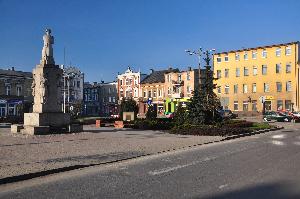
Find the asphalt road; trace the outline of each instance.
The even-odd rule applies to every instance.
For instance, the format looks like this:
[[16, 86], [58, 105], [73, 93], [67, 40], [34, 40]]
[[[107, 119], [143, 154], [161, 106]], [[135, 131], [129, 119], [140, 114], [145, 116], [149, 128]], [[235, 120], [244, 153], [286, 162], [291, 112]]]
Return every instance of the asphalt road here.
[[254, 199], [265, 198], [300, 198], [300, 129], [291, 128], [264, 134], [199, 147], [140, 159], [111, 165], [83, 169], [17, 183], [0, 186], [0, 198], [117, 198], [208, 198], [249, 198]]

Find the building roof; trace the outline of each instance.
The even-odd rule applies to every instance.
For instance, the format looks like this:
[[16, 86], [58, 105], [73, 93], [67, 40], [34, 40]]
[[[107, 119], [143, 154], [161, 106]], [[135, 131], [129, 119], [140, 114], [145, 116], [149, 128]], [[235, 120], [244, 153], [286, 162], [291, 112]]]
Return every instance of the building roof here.
[[176, 72], [179, 70], [177, 69], [170, 69], [166, 70], [154, 71], [143, 80], [142, 79], [141, 84], [154, 83], [164, 83], [165, 81], [165, 79], [164, 74], [167, 73], [172, 72]]
[[23, 77], [32, 78], [32, 73], [30, 72], [17, 71], [8, 69], [9, 70], [0, 69], [0, 75], [11, 76], [19, 77]]
[[279, 44], [269, 45], [261, 46], [250, 48], [246, 48], [235, 50], [225, 51], [217, 53], [214, 54], [218, 55], [228, 53], [240, 52], [253, 50], [257, 49], [261, 49], [274, 47], [285, 46], [299, 43], [299, 41], [296, 41], [292, 42]]

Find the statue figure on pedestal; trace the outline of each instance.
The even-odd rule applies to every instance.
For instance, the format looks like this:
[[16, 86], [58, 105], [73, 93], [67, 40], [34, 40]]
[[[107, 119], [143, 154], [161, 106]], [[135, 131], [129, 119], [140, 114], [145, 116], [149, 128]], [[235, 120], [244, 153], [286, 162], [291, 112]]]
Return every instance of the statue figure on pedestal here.
[[40, 83], [41, 91], [41, 103], [44, 104], [48, 101], [46, 100], [48, 96], [48, 81], [46, 77], [42, 76], [41, 77]]
[[44, 45], [42, 51], [42, 58], [41, 63], [50, 64], [54, 64], [53, 51], [52, 44], [54, 44], [54, 38], [51, 34], [51, 29], [46, 29], [45, 33], [46, 33], [43, 37]]

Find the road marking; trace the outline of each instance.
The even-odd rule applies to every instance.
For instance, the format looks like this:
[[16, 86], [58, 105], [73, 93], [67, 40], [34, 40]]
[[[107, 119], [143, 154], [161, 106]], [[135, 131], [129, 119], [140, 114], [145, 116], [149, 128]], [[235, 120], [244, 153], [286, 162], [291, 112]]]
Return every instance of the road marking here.
[[272, 144], [276, 145], [280, 145], [281, 146], [285, 145], [284, 142], [275, 140], [274, 141], [273, 139]]
[[293, 143], [296, 145], [300, 145], [300, 142], [298, 141]]
[[286, 135], [284, 134], [278, 134], [280, 135], [275, 135], [271, 137], [274, 139], [282, 139], [286, 137]]
[[147, 172], [149, 173], [147, 174], [154, 175], [159, 175], [165, 173], [166, 173], [177, 170], [183, 168], [190, 166], [191, 166], [201, 163], [208, 161], [213, 160], [217, 158], [216, 156], [211, 156], [213, 157], [207, 157], [198, 161], [194, 161], [188, 164], [179, 165], [172, 167], [168, 167], [161, 169]]
[[228, 184], [224, 184], [224, 185], [219, 186], [219, 189], [222, 189], [228, 186]]

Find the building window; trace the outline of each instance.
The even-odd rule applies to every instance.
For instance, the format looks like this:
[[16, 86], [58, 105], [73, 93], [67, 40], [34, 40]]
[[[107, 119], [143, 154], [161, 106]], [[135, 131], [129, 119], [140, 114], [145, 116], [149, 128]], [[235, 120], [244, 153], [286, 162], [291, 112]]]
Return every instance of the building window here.
[[171, 75], [169, 73], [168, 78], [168, 82], [171, 82]]
[[243, 93], [247, 93], [247, 84], [243, 84]]
[[80, 81], [77, 81], [77, 88], [80, 88]]
[[97, 101], [98, 101], [98, 94], [96, 94], [98, 93], [94, 94], [94, 100]]
[[257, 100], [252, 100], [252, 111], [257, 111]]
[[280, 82], [276, 82], [276, 88], [277, 92], [282, 92], [282, 83]]
[[292, 111], [291, 100], [285, 100], [285, 109], [291, 111]]
[[234, 101], [234, 111], [238, 111], [238, 101]]
[[5, 84], [5, 91], [6, 95], [11, 95], [11, 85], [7, 84], [6, 86]]
[[229, 85], [225, 85], [225, 94], [229, 94]]
[[153, 98], [156, 98], [156, 90], [154, 90], [153, 93]]
[[267, 65], [262, 65], [262, 75], [267, 75]]
[[190, 72], [187, 72], [187, 80], [190, 80]]
[[243, 101], [243, 111], [248, 111], [248, 101]]
[[248, 60], [248, 52], [244, 52], [244, 60]]
[[134, 97], [138, 97], [138, 90], [136, 89], [134, 89]]
[[152, 96], [152, 91], [148, 91], [148, 98], [151, 98]]
[[221, 59], [220, 54], [217, 58], [217, 63], [220, 63], [221, 61]]
[[277, 110], [283, 110], [283, 100], [277, 100]]
[[292, 91], [292, 85], [291, 81], [287, 81], [286, 84], [286, 91], [288, 92]]
[[190, 94], [191, 92], [191, 87], [189, 86], [187, 86], [187, 93]]
[[264, 83], [264, 92], [269, 92], [269, 84], [268, 83]]
[[275, 53], [277, 57], [281, 56], [281, 48], [277, 48]]
[[159, 97], [162, 97], [162, 90], [160, 88], [158, 91]]
[[218, 86], [217, 89], [218, 94], [221, 94], [221, 86]]
[[229, 76], [229, 69], [225, 69], [225, 75], [224, 73], [225, 78], [228, 78]]
[[252, 93], [256, 93], [257, 91], [256, 83], [253, 83], [252, 86]]
[[253, 66], [253, 76], [256, 76], [257, 74], [257, 66]]
[[238, 84], [235, 84], [234, 87], [234, 92], [235, 94], [238, 93]]
[[285, 49], [285, 54], [287, 55], [291, 55], [291, 46], [287, 46]]
[[221, 70], [217, 70], [217, 78], [220, 79], [221, 77]]
[[247, 67], [244, 67], [244, 76], [249, 76], [249, 71]]
[[287, 63], [286, 66], [286, 73], [291, 73], [291, 63]]
[[109, 97], [109, 102], [112, 102], [112, 97]]
[[235, 55], [235, 60], [238, 61], [240, 60], [240, 56], [238, 52], [236, 52]]
[[229, 58], [227, 53], [224, 58], [224, 61], [227, 62], [229, 61]]
[[17, 85], [16, 90], [17, 96], [21, 96], [22, 94], [22, 86], [21, 85]]
[[257, 51], [252, 51], [252, 59], [257, 59]]
[[181, 79], [181, 74], [178, 74], [178, 82], [181, 82], [182, 78]]
[[123, 81], [121, 79], [120, 81], [120, 85], [123, 85]]
[[281, 73], [281, 64], [276, 64], [276, 73], [278, 73], [276, 74]]
[[143, 97], [146, 98], [147, 98], [147, 92], [145, 90], [143, 93]]
[[170, 94], [171, 96], [171, 89], [172, 88], [168, 87], [168, 92], [167, 90], [169, 96]]
[[240, 69], [238, 68], [236, 68], [236, 77], [240, 77]]
[[262, 54], [262, 58], [267, 58], [267, 50], [265, 49], [263, 49]]

